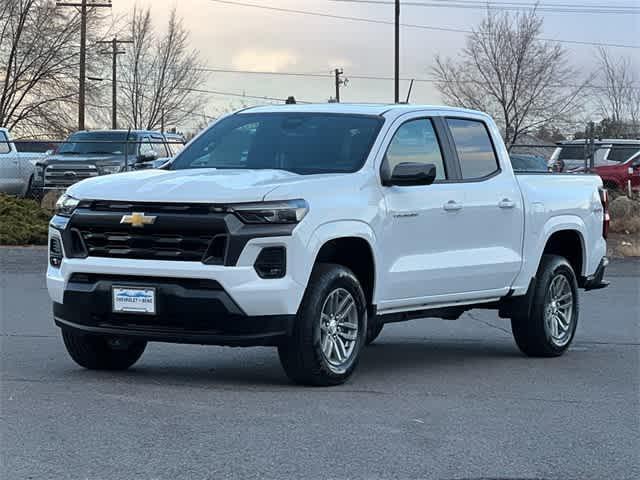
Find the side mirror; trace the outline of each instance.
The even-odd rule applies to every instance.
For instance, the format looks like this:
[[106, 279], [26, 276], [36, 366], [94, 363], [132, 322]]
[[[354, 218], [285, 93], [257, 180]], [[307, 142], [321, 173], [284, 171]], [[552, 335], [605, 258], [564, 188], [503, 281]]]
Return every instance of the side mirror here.
[[45, 154], [46, 155], [51, 155], [55, 152], [54, 151], [53, 149], [50, 149], [46, 151]]
[[148, 162], [156, 160], [158, 156], [157, 152], [151, 150], [140, 154], [138, 157], [138, 163], [141, 163]]
[[425, 164], [410, 162], [404, 162], [395, 166], [391, 174], [387, 173], [383, 175], [382, 182], [384, 186], [423, 186], [432, 184], [436, 178], [436, 166], [433, 164]]
[[639, 157], [632, 161], [631, 167], [632, 166], [634, 168], [639, 168], [640, 166], [640, 157]]

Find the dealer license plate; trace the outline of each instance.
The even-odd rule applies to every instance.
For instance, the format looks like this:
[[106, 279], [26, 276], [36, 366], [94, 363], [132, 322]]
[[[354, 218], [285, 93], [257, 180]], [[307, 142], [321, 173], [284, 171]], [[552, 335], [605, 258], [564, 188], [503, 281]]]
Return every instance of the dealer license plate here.
[[113, 313], [133, 313], [148, 314], [152, 315], [156, 313], [156, 293], [154, 288], [140, 287], [118, 287], [114, 286], [112, 289], [113, 309]]

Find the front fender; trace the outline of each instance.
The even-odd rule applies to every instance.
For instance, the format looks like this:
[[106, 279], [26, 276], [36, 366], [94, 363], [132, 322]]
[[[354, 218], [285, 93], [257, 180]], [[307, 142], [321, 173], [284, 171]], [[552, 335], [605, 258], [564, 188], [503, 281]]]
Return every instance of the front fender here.
[[[310, 236], [307, 245], [306, 251], [312, 261], [306, 263], [306, 270], [301, 274], [305, 285], [307, 284], [312, 270], [321, 248], [329, 241], [344, 238], [360, 238], [366, 241], [369, 245], [374, 259], [374, 263], [378, 265], [377, 256], [377, 243], [376, 236], [372, 228], [366, 222], [355, 220], [343, 220], [339, 221], [334, 221], [323, 224], [317, 227]], [[374, 284], [378, 286], [378, 269], [374, 269], [376, 277]], [[374, 287], [374, 303], [375, 301], [375, 285]]]

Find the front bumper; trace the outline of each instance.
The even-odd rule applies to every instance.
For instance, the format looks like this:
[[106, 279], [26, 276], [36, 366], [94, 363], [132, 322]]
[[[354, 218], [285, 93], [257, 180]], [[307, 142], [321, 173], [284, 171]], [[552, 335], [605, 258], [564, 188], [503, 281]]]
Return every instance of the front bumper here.
[[[54, 301], [53, 311], [56, 324], [60, 327], [90, 334], [137, 338], [150, 341], [238, 346], [275, 345], [290, 335], [295, 315], [267, 315], [255, 316], [247, 315], [233, 300], [218, 282], [212, 280], [125, 276], [117, 275], [73, 274], [67, 284], [62, 304]], [[112, 285], [153, 287], [156, 291], [156, 315], [144, 315], [112, 312]]]

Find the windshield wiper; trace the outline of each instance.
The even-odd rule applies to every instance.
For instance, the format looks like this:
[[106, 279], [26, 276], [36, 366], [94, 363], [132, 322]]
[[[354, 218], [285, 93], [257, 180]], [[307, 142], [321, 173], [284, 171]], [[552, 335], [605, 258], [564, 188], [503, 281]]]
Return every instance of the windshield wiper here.
[[98, 151], [92, 151], [90, 152], [86, 152], [86, 154], [104, 154], [113, 155], [120, 154], [116, 152]]

